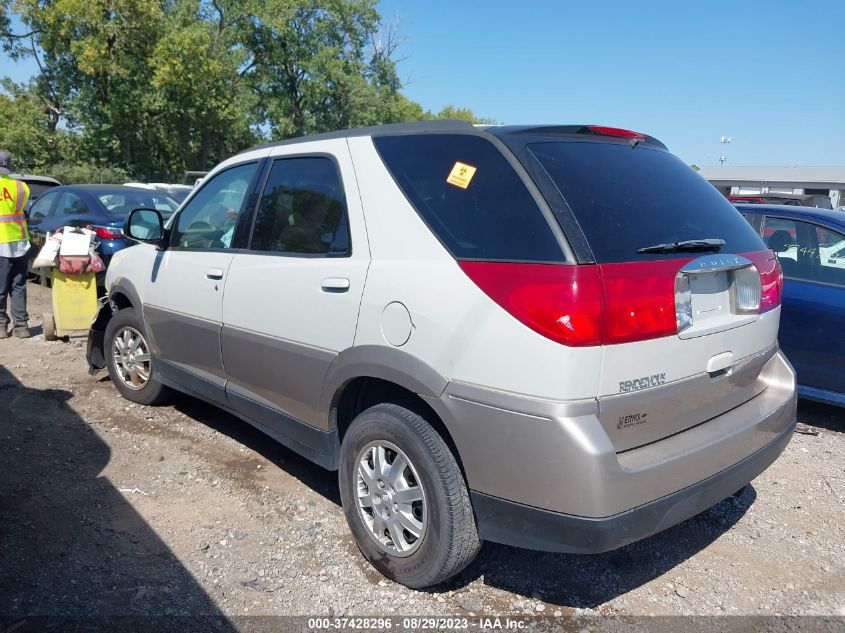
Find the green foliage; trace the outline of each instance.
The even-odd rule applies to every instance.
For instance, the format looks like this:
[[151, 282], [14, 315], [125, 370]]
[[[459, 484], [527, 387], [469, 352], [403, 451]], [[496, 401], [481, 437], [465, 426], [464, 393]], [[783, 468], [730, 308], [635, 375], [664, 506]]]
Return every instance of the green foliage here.
[[63, 162], [50, 166], [49, 173], [44, 174], [57, 179], [63, 184], [82, 184], [86, 183], [111, 184], [123, 184], [132, 180], [124, 169], [116, 167], [102, 166], [87, 162], [78, 162], [74, 163]]
[[[119, 180], [129, 173], [136, 179], [180, 180], [184, 170], [205, 170], [226, 157], [261, 141], [358, 126], [439, 118], [455, 118], [476, 123], [492, 122], [450, 104], [434, 115], [403, 95], [394, 55], [399, 44], [395, 23], [384, 25], [376, 9], [377, 0], [0, 0], [0, 47], [14, 58], [35, 57], [42, 72], [28, 86], [5, 85], [0, 97], [0, 145], [7, 144], [22, 164], [41, 171], [54, 164], [72, 181], [86, 178]], [[27, 32], [12, 34], [9, 17], [15, 14]], [[115, 165], [116, 173], [98, 171], [101, 165]]]
[[475, 124], [497, 124], [498, 122], [493, 119], [477, 116], [470, 108], [460, 108], [448, 103], [436, 114], [429, 117], [435, 119], [444, 119], [464, 121]]
[[78, 137], [67, 130], [56, 130], [52, 128], [46, 105], [39, 97], [34, 85], [17, 84], [6, 80], [0, 83], [0, 148], [8, 150], [12, 155], [16, 170], [28, 173], [43, 173], [49, 165], [73, 153], [73, 149], [78, 143]]

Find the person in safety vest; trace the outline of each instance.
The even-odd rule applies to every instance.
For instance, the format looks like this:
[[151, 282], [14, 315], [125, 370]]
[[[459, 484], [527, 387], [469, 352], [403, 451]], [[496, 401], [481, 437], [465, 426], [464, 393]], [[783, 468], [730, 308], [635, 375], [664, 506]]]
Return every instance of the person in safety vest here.
[[29, 238], [24, 208], [29, 197], [29, 189], [26, 184], [9, 176], [12, 170], [11, 157], [8, 151], [0, 150], [0, 339], [8, 338], [9, 334], [8, 328], [9, 318], [6, 313], [7, 297], [11, 296], [11, 313], [14, 335], [20, 338], [28, 338], [31, 334], [28, 324], [28, 316], [26, 306], [26, 282], [28, 262], [27, 253], [30, 247]]

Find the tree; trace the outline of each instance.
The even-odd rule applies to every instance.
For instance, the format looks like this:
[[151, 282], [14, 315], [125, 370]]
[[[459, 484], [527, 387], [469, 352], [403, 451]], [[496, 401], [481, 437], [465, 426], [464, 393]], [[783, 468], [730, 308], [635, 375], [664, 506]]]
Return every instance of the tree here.
[[217, 2], [204, 6], [193, 0], [181, 0], [171, 15], [167, 31], [161, 35], [150, 59], [151, 83], [143, 101], [149, 120], [146, 131], [147, 143], [154, 164], [174, 176], [188, 169], [205, 170], [237, 150], [256, 143], [261, 137], [254, 130], [255, 95], [249, 88], [244, 77], [248, 54], [238, 42], [238, 22], [247, 20], [246, 14], [229, 11], [238, 4], [225, 5]]
[[17, 171], [35, 173], [43, 172], [51, 163], [63, 160], [72, 154], [80, 141], [77, 136], [66, 130], [56, 130], [52, 124], [52, 117], [33, 84], [17, 84], [4, 79], [0, 84], [0, 146], [11, 152]]
[[464, 121], [475, 124], [497, 124], [498, 122], [493, 119], [477, 116], [471, 109], [456, 107], [451, 104], [447, 104], [435, 115], [430, 116], [434, 119], [447, 119]]
[[[260, 141], [373, 124], [441, 118], [488, 122], [468, 109], [446, 106], [436, 116], [402, 94], [396, 56], [401, 41], [396, 20], [384, 24], [376, 9], [376, 0], [0, 0], [0, 46], [14, 58], [31, 57], [38, 63], [39, 75], [26, 89], [25, 101], [4, 101], [5, 109], [15, 108], [15, 118], [28, 117], [20, 130], [31, 136], [16, 143], [31, 146], [33, 166], [62, 161], [96, 167], [112, 166], [141, 179], [178, 178], [187, 169], [206, 169], [226, 157]], [[74, 142], [73, 154], [66, 151], [56, 154], [53, 147], [60, 139]], [[19, 33], [11, 30], [12, 9], [23, 26]]]

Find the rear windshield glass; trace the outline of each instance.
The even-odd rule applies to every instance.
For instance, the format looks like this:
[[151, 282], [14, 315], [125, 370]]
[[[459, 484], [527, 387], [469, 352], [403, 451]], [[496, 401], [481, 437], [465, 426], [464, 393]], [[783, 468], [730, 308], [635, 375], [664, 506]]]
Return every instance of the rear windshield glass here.
[[425, 222], [456, 259], [545, 262], [563, 262], [564, 256], [549, 224], [520, 178], [499, 150], [486, 139], [469, 135], [431, 134], [425, 135], [391, 136], [373, 138], [374, 142], [384, 161], [399, 186]]
[[113, 191], [111, 192], [98, 194], [99, 199], [110, 214], [116, 214], [125, 215], [138, 208], [150, 208], [158, 210], [164, 217], [169, 217], [179, 206], [177, 202], [168, 196], [153, 192], [148, 193], [132, 191]]
[[[726, 240], [721, 253], [739, 253], [763, 250], [765, 246], [752, 228], [725, 197], [678, 158], [668, 152], [639, 145], [633, 148], [627, 144], [571, 141], [529, 144], [529, 149], [551, 177], [572, 210], [599, 263], [678, 258], [678, 253], [637, 253], [638, 248], [681, 241], [713, 238]], [[684, 252], [683, 256], [698, 256]]]

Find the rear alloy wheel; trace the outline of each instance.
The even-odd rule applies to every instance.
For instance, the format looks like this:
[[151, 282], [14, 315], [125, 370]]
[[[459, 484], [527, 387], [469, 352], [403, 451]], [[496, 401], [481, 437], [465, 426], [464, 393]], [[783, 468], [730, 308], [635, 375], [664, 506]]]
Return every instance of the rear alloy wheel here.
[[425, 533], [427, 516], [425, 494], [419, 483], [419, 477], [413, 464], [404, 452], [389, 441], [376, 441], [367, 445], [359, 454], [356, 474], [357, 486], [357, 503], [361, 518], [369, 529], [370, 534], [383, 551], [391, 555], [402, 557], [411, 555], [419, 546]]
[[361, 552], [376, 569], [389, 578], [412, 588], [423, 588], [443, 582], [459, 572], [475, 558], [481, 546], [467, 489], [461, 470], [454, 455], [444, 440], [425, 418], [413, 410], [413, 403], [382, 403], [365, 410], [355, 418], [343, 437], [339, 468], [340, 493], [346, 519]]
[[162, 402], [169, 393], [169, 389], [159, 382], [155, 374], [149, 345], [143, 324], [133, 308], [125, 308], [114, 315], [107, 325], [104, 338], [104, 350], [108, 372], [113, 383], [124, 398], [140, 404], [150, 405]]

